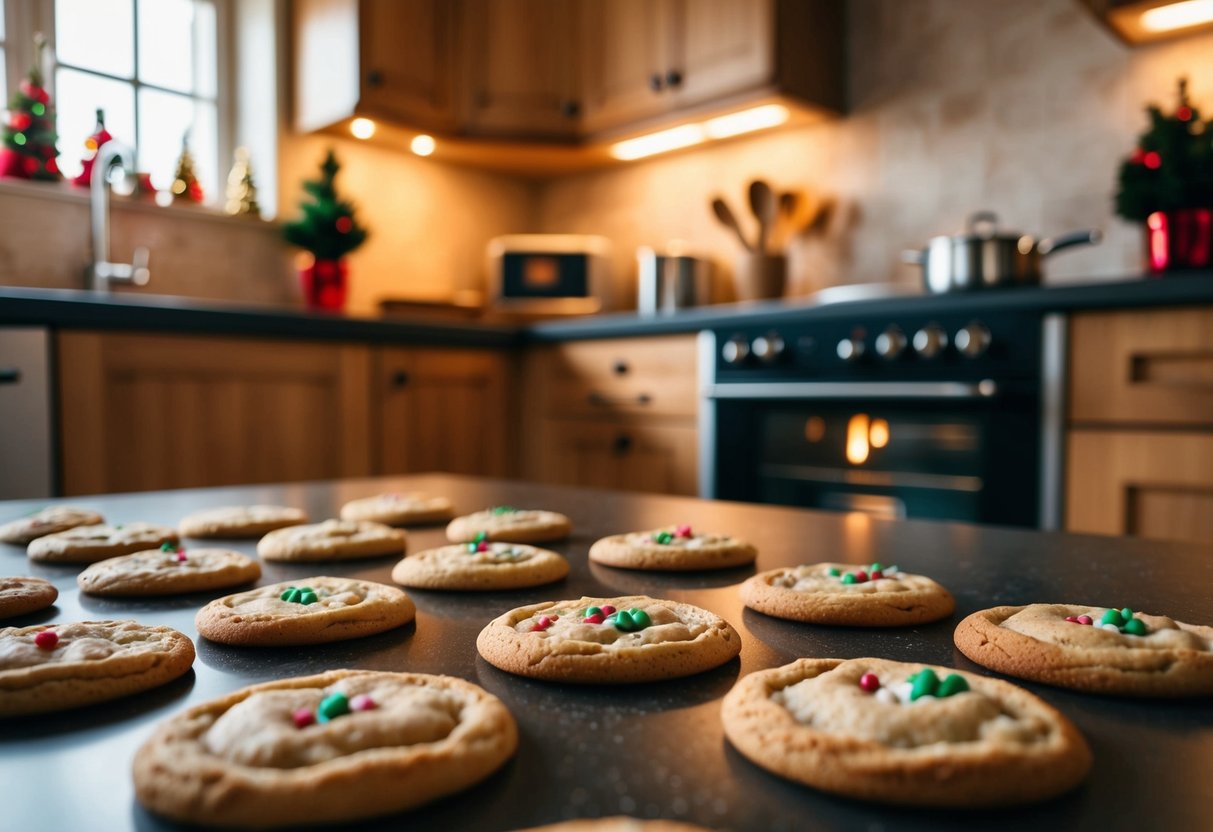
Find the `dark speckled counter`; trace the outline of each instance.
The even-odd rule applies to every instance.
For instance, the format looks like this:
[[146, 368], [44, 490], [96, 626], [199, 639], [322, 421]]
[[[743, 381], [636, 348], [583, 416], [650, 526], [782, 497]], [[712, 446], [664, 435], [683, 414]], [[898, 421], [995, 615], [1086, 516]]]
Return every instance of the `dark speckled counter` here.
[[[1151, 701], [1086, 695], [1030, 683], [1020, 683], [1069, 716], [1091, 743], [1095, 762], [1088, 781], [1076, 791], [1038, 806], [998, 811], [962, 812], [891, 808], [837, 798], [783, 780], [748, 763], [723, 738], [719, 700], [742, 675], [803, 657], [886, 657], [986, 673], [953, 648], [951, 632], [962, 616], [991, 605], [1059, 601], [1125, 606], [1194, 623], [1213, 623], [1213, 548], [814, 512], [786, 508], [431, 475], [404, 478], [148, 493], [71, 500], [101, 510], [112, 523], [142, 520], [171, 524], [198, 508], [259, 502], [299, 505], [317, 519], [335, 515], [344, 501], [386, 490], [422, 490], [448, 495], [463, 512], [503, 503], [566, 512], [575, 525], [572, 539], [553, 546], [572, 562], [569, 577], [546, 587], [507, 592], [467, 593], [410, 591], [418, 610], [416, 623], [378, 636], [306, 649], [232, 648], [198, 638], [193, 613], [220, 592], [159, 599], [102, 599], [80, 595], [74, 580], [81, 566], [30, 564], [21, 548], [0, 544], [0, 574], [33, 574], [55, 582], [61, 594], [53, 609], [4, 622], [14, 625], [125, 617], [179, 628], [198, 643], [193, 672], [161, 689], [85, 709], [0, 723], [0, 828], [15, 830], [160, 830], [176, 828], [147, 813], [134, 802], [130, 771], [133, 754], [158, 723], [183, 709], [253, 683], [342, 667], [452, 674], [480, 685], [502, 699], [520, 724], [520, 750], [498, 773], [466, 792], [413, 812], [342, 828], [495, 832], [568, 818], [618, 814], [679, 818], [721, 830], [910, 830], [914, 832], [1021, 830], [1209, 830], [1213, 762], [1213, 700]], [[620, 687], [563, 685], [527, 680], [501, 672], [478, 657], [474, 640], [484, 624], [506, 610], [534, 601], [636, 593], [685, 601], [710, 609], [736, 626], [743, 640], [741, 657], [707, 673], [671, 682]], [[599, 536], [680, 522], [743, 535], [758, 547], [758, 570], [825, 559], [857, 564], [879, 561], [934, 576], [957, 597], [956, 615], [935, 624], [891, 630], [821, 627], [774, 619], [742, 608], [736, 589], [753, 567], [712, 573], [648, 574], [589, 564], [587, 550]], [[394, 558], [310, 564], [266, 563], [262, 584], [320, 574], [350, 575], [389, 583]], [[441, 526], [410, 530], [411, 553], [444, 541]], [[0, 503], [0, 523], [46, 503], [25, 501]], [[242, 541], [234, 547], [251, 554], [255, 544]]]

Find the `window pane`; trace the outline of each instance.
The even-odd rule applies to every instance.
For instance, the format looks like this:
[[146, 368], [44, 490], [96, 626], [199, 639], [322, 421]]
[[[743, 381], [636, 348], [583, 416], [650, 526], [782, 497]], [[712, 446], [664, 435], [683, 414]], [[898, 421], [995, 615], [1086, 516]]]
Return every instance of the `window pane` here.
[[191, 0], [155, 0], [155, 2], [141, 2], [138, 9], [139, 25], [139, 76], [144, 82], [189, 93], [194, 91], [194, 25], [196, 4]]
[[[0, 97], [3, 97], [0, 101], [0, 116], [4, 113], [9, 101], [8, 88], [6, 74], [6, 55], [4, 47], [0, 47]], [[0, 8], [1, 13], [3, 8]]]
[[134, 70], [134, 30], [132, 0], [56, 0], [55, 7], [56, 35], [56, 55], [60, 62], [123, 77], [132, 77]]
[[[4, 0], [0, 0], [0, 41], [4, 40], [5, 34], [5, 4]], [[2, 60], [0, 60], [0, 71], [3, 71], [4, 64]]]
[[85, 139], [94, 132], [97, 108], [104, 108], [107, 128], [116, 140], [132, 146], [135, 139], [134, 100], [133, 89], [129, 84], [60, 67], [56, 72], [58, 147], [60, 152], [59, 165], [65, 176], [73, 177], [80, 172]]
[[139, 91], [140, 116], [139, 163], [140, 170], [151, 174], [153, 184], [160, 190], [168, 188], [173, 180], [184, 134], [189, 130], [189, 143], [194, 162], [194, 172], [202, 185], [207, 202], [213, 202], [218, 196], [216, 189], [219, 180], [215, 105], [204, 102], [197, 102], [187, 97], [144, 88]]

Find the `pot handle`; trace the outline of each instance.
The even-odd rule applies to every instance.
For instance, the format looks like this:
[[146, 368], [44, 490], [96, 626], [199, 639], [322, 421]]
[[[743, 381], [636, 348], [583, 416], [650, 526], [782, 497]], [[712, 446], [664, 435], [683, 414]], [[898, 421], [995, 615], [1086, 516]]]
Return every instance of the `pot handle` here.
[[982, 210], [970, 214], [966, 222], [968, 234], [978, 236], [984, 239], [990, 239], [996, 235], [998, 227], [998, 216], [994, 211]]
[[903, 263], [922, 266], [925, 262], [926, 258], [926, 254], [924, 250], [918, 249], [907, 249], [902, 251], [901, 259]]
[[1104, 238], [1101, 229], [1088, 229], [1041, 240], [1037, 245], [1037, 252], [1043, 256], [1048, 255], [1062, 249], [1074, 246], [1088, 244], [1098, 244]]

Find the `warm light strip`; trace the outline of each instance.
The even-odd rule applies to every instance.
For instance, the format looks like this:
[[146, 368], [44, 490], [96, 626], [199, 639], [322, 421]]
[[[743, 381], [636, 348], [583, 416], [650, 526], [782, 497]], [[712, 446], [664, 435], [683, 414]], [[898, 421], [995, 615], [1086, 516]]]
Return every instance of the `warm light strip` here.
[[1154, 32], [1161, 32], [1184, 28], [1213, 21], [1213, 0], [1187, 0], [1154, 8], [1142, 13], [1140, 20], [1143, 29]]
[[436, 141], [432, 136], [425, 134], [421, 134], [414, 137], [410, 143], [410, 150], [416, 155], [425, 157], [433, 154], [436, 148]]
[[778, 104], [769, 104], [711, 119], [704, 123], [704, 131], [709, 138], [720, 139], [781, 125], [789, 119], [789, 113], [786, 107]]
[[658, 132], [619, 142], [609, 148], [610, 155], [617, 159], [629, 161], [698, 144], [704, 140], [704, 131], [700, 124], [688, 124]]

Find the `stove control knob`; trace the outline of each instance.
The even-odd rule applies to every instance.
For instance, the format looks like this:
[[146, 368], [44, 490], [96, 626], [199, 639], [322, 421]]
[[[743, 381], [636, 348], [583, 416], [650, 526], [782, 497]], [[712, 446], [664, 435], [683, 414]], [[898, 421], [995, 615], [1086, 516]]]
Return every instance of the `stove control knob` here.
[[743, 364], [750, 352], [749, 342], [743, 336], [735, 336], [725, 342], [722, 348], [721, 355], [726, 364], [735, 366]]
[[946, 333], [939, 325], [931, 323], [916, 332], [913, 339], [913, 346], [916, 353], [922, 358], [931, 359], [940, 354], [948, 346], [948, 337]]
[[874, 344], [876, 353], [886, 360], [896, 359], [903, 352], [907, 345], [907, 339], [903, 331], [895, 325], [891, 325], [878, 335]]
[[957, 348], [962, 354], [969, 358], [978, 358], [987, 351], [992, 339], [989, 329], [983, 324], [977, 321], [973, 321], [957, 332], [954, 341]]
[[839, 358], [847, 362], [854, 362], [862, 358], [865, 352], [865, 344], [862, 338], [856, 337], [849, 337], [839, 341], [836, 348], [836, 352]]
[[764, 336], [755, 337], [751, 345], [751, 352], [758, 360], [765, 364], [773, 363], [781, 357], [785, 350], [785, 342], [777, 333], [770, 333]]

